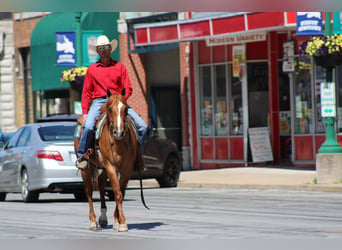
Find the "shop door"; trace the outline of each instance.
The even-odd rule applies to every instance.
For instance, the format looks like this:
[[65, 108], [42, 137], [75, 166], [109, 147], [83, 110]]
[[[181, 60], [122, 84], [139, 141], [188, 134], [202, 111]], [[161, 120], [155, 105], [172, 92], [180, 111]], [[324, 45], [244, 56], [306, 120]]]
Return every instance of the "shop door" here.
[[269, 123], [269, 105], [268, 82], [268, 67], [267, 63], [261, 62], [263, 63], [249, 63], [247, 68], [248, 96], [249, 120], [249, 128], [258, 127], [267, 127]]
[[280, 72], [278, 80], [279, 92], [279, 123], [280, 145], [280, 158], [281, 162], [286, 163], [291, 160], [292, 145], [291, 134], [291, 118], [290, 95], [290, 80], [288, 74], [282, 72], [282, 66], [280, 62], [278, 69], [279, 73]]
[[157, 129], [160, 138], [166, 138], [170, 139], [175, 142], [181, 151], [182, 140], [181, 139], [181, 112], [180, 95], [180, 91], [179, 87], [174, 86], [170, 87], [151, 87], [151, 110], [152, 122], [151, 120], [152, 127]]

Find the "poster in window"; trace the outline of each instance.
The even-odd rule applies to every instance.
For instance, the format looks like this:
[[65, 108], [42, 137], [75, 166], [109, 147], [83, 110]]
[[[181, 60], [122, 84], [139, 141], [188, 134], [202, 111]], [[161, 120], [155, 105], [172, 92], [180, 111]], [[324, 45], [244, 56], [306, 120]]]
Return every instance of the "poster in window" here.
[[73, 31], [67, 32], [69, 31], [65, 32], [56, 32], [56, 65], [59, 66], [76, 66], [76, 53], [75, 32]]
[[245, 47], [244, 45], [240, 45], [236, 46], [233, 46], [233, 50], [232, 52], [233, 56], [232, 60], [233, 66], [233, 77], [239, 77], [241, 76], [243, 71], [243, 67], [245, 63], [246, 58]]
[[283, 42], [283, 68], [283, 72], [293, 72], [295, 71], [294, 58], [294, 41], [287, 41]]

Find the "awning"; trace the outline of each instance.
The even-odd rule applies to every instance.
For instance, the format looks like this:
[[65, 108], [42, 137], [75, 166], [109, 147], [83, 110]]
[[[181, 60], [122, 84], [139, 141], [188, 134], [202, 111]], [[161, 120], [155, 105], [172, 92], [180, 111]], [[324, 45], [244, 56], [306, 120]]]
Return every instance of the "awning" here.
[[[75, 24], [75, 12], [56, 12], [46, 16], [36, 25], [31, 37], [31, 61], [32, 83], [32, 91], [43, 90], [54, 90], [68, 88], [68, 83], [62, 83], [60, 80], [60, 76], [62, 72], [71, 67], [66, 67], [56, 66], [56, 40], [55, 31], [74, 31], [76, 27]], [[83, 12], [81, 16], [81, 27], [82, 31], [89, 30], [102, 30], [105, 35], [112, 39], [118, 39], [117, 25], [116, 23], [119, 16], [119, 12]], [[114, 52], [115, 58], [119, 58], [119, 48]], [[55, 93], [60, 93], [63, 97], [66, 94], [62, 91]]]
[[242, 12], [238, 13], [227, 13], [220, 15], [198, 19], [191, 19], [176, 21], [154, 23], [154, 24], [134, 24], [135, 40], [135, 47], [161, 44], [176, 43], [186, 41], [200, 40], [223, 36], [229, 34], [236, 34], [241, 33], [263, 31], [285, 29], [290, 27], [292, 28], [296, 26], [296, 12], [260, 12], [256, 13], [246, 12]]

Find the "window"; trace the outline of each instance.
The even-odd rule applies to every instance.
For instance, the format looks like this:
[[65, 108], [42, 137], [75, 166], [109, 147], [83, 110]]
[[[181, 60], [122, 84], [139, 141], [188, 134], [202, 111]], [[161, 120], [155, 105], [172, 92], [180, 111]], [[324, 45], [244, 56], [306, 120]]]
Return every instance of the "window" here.
[[201, 111], [201, 135], [204, 136], [213, 136], [213, 113], [212, 100], [211, 79], [211, 70], [210, 66], [204, 66], [199, 68], [200, 93], [200, 99], [201, 105], [200, 103]]
[[226, 73], [226, 69], [225, 65], [219, 65], [214, 67], [215, 71], [215, 104], [214, 109], [215, 107], [215, 135], [220, 136], [227, 136], [228, 134], [228, 123], [227, 106], [227, 102], [226, 79], [227, 81]]
[[20, 136], [19, 141], [18, 139], [17, 147], [22, 147], [27, 146], [30, 140], [31, 134], [31, 128], [27, 127], [26, 127]]
[[[311, 69], [304, 67], [299, 67], [296, 71], [295, 78], [295, 122], [295, 132], [299, 134], [312, 133], [312, 109], [311, 86]], [[310, 59], [307, 57], [298, 57], [297, 61], [299, 65], [303, 65], [310, 64]]]
[[232, 66], [229, 67], [230, 71], [231, 80], [230, 91], [231, 95], [230, 98], [230, 102], [231, 124], [231, 135], [242, 135], [243, 133], [243, 118], [242, 97], [242, 84], [239, 78], [237, 77], [233, 77], [232, 72]]
[[9, 140], [6, 147], [4, 148], [13, 148], [17, 146], [18, 139], [20, 138], [22, 131], [23, 133], [24, 128], [20, 128]]
[[54, 126], [49, 126], [41, 127], [37, 130], [40, 136], [43, 141], [64, 141], [66, 140], [73, 141], [74, 137], [74, 132], [75, 126], [73, 125], [58, 125]]

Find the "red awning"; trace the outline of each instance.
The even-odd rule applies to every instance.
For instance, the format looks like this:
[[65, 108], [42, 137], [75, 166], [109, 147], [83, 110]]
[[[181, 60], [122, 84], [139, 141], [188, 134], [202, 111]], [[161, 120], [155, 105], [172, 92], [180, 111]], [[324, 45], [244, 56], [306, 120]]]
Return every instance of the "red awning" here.
[[135, 40], [135, 47], [142, 46], [176, 43], [184, 41], [188, 41], [201, 40], [229, 34], [236, 34], [241, 33], [274, 30], [285, 29], [291, 27], [296, 27], [296, 12], [257, 12], [259, 13], [243, 12], [245, 13], [224, 14], [217, 16], [209, 17], [198, 19], [191, 19], [150, 24], [134, 24]]

